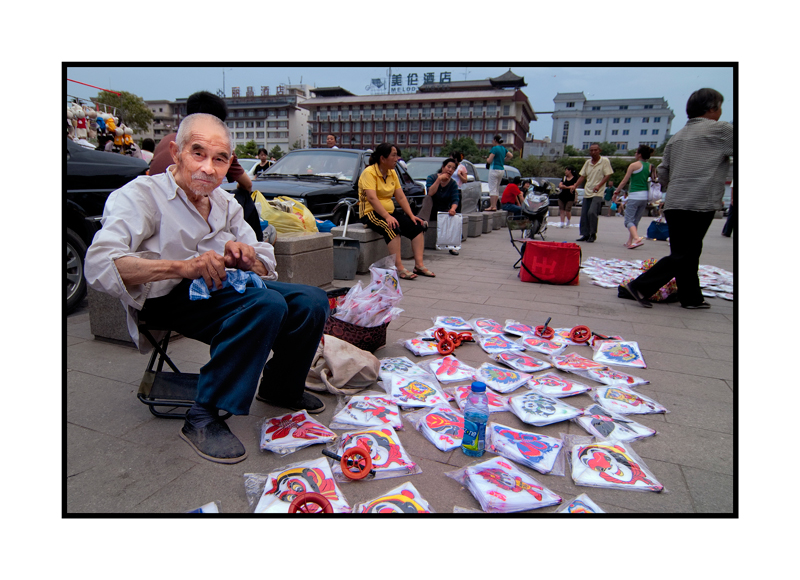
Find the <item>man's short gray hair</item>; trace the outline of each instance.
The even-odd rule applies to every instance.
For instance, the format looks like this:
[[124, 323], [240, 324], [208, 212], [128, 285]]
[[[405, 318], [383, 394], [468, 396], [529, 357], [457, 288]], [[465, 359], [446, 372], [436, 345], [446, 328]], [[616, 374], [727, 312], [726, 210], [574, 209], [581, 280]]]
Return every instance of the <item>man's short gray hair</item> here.
[[193, 126], [198, 121], [205, 120], [215, 124], [222, 130], [228, 142], [228, 147], [231, 154], [233, 153], [233, 144], [229, 129], [226, 124], [217, 117], [213, 115], [202, 113], [194, 113], [184, 118], [180, 123], [176, 138], [176, 143], [180, 152], [189, 141]]

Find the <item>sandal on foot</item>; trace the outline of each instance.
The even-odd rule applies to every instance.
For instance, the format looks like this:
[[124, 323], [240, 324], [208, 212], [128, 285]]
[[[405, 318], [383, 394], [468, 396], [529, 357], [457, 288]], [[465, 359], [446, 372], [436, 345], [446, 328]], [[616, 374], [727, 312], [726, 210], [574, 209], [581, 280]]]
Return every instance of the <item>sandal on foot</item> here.
[[641, 246], [644, 244], [644, 240], [643, 238], [639, 238], [639, 239], [629, 246], [628, 245], [629, 249], [631, 249], [636, 248]]
[[412, 280], [417, 278], [417, 274], [413, 273], [406, 269], [403, 269], [398, 271], [398, 275], [401, 279], [408, 280]]
[[414, 274], [415, 274], [427, 277], [435, 277], [435, 274], [433, 272], [426, 268], [420, 268], [415, 266], [414, 269]]

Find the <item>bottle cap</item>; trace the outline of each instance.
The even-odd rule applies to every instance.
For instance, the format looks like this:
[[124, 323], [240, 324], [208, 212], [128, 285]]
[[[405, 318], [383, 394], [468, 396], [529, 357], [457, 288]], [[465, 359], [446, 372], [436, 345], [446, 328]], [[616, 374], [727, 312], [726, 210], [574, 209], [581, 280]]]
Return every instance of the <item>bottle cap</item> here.
[[471, 390], [474, 392], [485, 392], [486, 390], [486, 384], [482, 382], [476, 381], [471, 384]]

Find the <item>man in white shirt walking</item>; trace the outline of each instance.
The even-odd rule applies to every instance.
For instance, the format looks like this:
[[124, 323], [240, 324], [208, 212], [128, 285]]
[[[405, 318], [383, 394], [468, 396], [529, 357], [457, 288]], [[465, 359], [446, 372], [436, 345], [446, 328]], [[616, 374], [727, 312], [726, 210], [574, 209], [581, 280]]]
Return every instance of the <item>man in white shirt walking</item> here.
[[603, 203], [606, 183], [613, 173], [609, 158], [600, 156], [600, 145], [594, 142], [589, 149], [590, 159], [585, 162], [579, 173], [579, 178], [575, 185], [576, 190], [586, 181], [584, 189], [584, 198], [582, 203], [579, 230], [581, 235], [576, 241], [595, 242], [596, 238], [599, 214]]

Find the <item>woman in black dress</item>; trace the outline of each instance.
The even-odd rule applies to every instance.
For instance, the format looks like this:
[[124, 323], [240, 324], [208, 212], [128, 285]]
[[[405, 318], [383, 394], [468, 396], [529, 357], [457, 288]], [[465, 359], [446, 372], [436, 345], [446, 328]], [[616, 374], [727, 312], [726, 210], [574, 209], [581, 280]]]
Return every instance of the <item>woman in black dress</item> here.
[[576, 202], [577, 196], [575, 185], [578, 179], [576, 171], [571, 167], [565, 167], [565, 176], [558, 185], [559, 189], [558, 201], [560, 218], [559, 228], [569, 227], [572, 206]]

